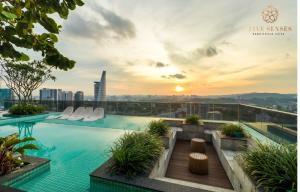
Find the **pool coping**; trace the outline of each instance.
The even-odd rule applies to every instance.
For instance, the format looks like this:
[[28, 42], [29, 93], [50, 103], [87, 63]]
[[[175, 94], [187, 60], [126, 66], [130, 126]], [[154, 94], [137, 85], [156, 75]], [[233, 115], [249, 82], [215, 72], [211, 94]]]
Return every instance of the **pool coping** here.
[[18, 189], [8, 186], [4, 186], [3, 184], [21, 176], [34, 170], [44, 165], [49, 164], [50, 167], [50, 160], [48, 159], [30, 156], [26, 156], [26, 154], [23, 158], [24, 162], [29, 163], [20, 169], [18, 169], [8, 174], [4, 175], [0, 177], [0, 191], [7, 192], [22, 192], [23, 190]]
[[32, 121], [42, 119], [47, 117], [52, 113], [46, 113], [46, 114], [30, 115], [22, 117], [15, 118], [11, 118], [5, 119], [0, 120], [0, 125], [4, 125], [9, 124], [20, 122], [27, 121]]

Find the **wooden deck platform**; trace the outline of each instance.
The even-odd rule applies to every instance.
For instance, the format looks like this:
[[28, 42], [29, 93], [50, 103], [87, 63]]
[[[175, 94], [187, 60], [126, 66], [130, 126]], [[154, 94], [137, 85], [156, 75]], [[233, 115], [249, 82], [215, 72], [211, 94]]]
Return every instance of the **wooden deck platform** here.
[[208, 175], [199, 175], [191, 173], [188, 168], [188, 156], [190, 152], [190, 141], [185, 141], [177, 140], [173, 153], [170, 160], [168, 168], [166, 173], [166, 177], [202, 184], [231, 189], [233, 189], [231, 184], [219, 160], [214, 147], [210, 144], [206, 143], [206, 154], [209, 160], [208, 163], [208, 171], [209, 171]]

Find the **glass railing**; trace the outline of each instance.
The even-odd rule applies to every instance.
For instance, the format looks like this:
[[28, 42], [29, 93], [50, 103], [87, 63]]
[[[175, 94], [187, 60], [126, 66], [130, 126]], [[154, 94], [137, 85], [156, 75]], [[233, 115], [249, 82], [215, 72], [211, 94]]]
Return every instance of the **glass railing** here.
[[[199, 115], [203, 120], [226, 121], [235, 121], [240, 122], [274, 140], [283, 143], [292, 143], [297, 142], [297, 114], [279, 111], [255, 106], [234, 103], [228, 104], [219, 104], [199, 103], [185, 102], [187, 103], [173, 102], [139, 102], [117, 101], [93, 102], [95, 101], [33, 101], [33, 103], [42, 105], [46, 107], [48, 111], [59, 112], [63, 111], [67, 106], [73, 106], [76, 108], [80, 106], [91, 107], [103, 107], [106, 114], [120, 115], [141, 116], [166, 117], [169, 118], [184, 118], [191, 115]], [[4, 101], [4, 109], [7, 109], [17, 101]]]

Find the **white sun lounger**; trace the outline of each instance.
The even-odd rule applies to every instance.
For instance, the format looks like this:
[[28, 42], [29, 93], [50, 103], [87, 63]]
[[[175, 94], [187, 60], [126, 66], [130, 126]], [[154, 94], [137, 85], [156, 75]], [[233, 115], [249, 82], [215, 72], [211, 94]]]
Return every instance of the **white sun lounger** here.
[[59, 119], [67, 119], [74, 115], [76, 115], [80, 113], [81, 113], [81, 112], [84, 108], [85, 107], [80, 107], [76, 109], [73, 113], [61, 116]]
[[84, 118], [86, 113], [87, 112], [85, 107], [80, 107], [67, 119], [70, 120], [79, 120]]
[[83, 117], [84, 118], [89, 117], [93, 115], [94, 111], [93, 107], [88, 107], [86, 108], [86, 112]]
[[67, 107], [60, 115], [51, 115], [46, 118], [49, 119], [54, 119], [62, 117], [67, 115], [71, 115], [73, 112], [74, 108], [71, 106]]
[[85, 121], [96, 121], [96, 120], [104, 118], [104, 109], [102, 108], [96, 108], [93, 113], [93, 114], [88, 117], [86, 117], [82, 120]]

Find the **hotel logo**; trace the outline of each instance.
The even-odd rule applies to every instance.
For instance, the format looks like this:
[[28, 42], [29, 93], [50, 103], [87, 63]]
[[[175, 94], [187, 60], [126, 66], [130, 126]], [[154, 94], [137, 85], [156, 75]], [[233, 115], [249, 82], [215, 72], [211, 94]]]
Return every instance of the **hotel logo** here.
[[292, 31], [292, 27], [288, 25], [280, 25], [274, 23], [278, 20], [279, 13], [278, 9], [270, 5], [269, 5], [261, 11], [261, 16], [263, 20], [266, 23], [259, 25], [255, 25], [249, 26], [249, 33], [253, 35], [254, 36], [284, 36], [288, 33]]
[[264, 9], [261, 14], [264, 21], [268, 23], [273, 23], [277, 20], [279, 13], [277, 9], [270, 5]]

